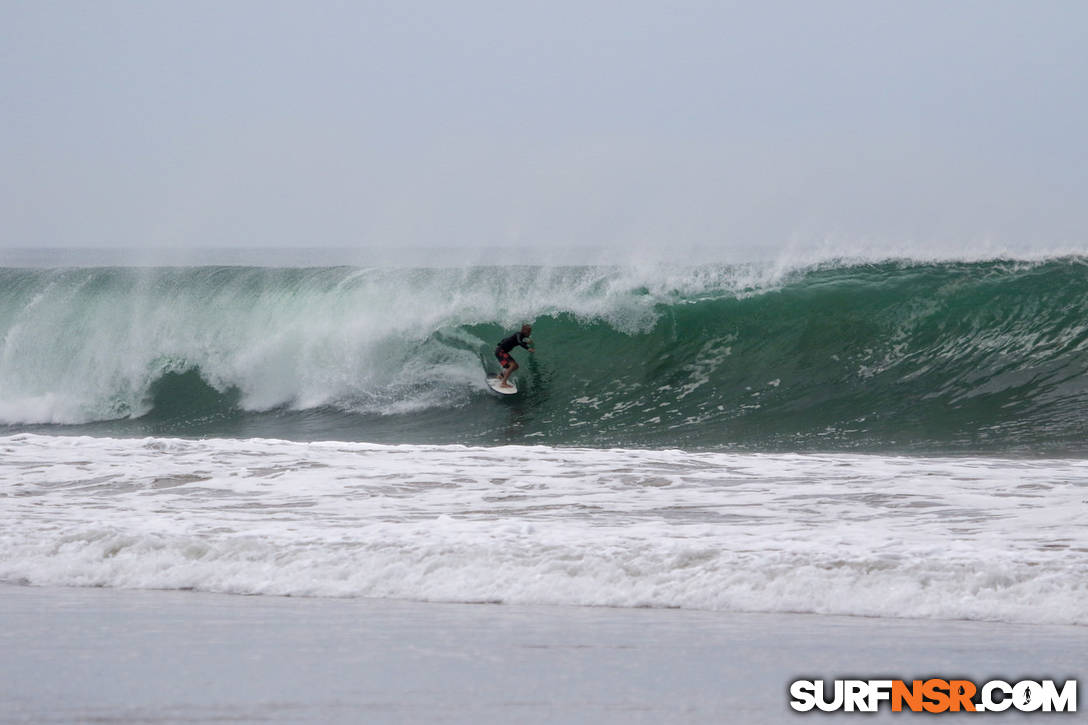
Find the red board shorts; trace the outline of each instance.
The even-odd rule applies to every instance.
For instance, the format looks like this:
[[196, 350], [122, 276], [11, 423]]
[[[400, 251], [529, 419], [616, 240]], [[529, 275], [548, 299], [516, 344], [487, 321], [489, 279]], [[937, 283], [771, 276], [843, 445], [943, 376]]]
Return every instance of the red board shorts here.
[[501, 348], [497, 347], [495, 351], [495, 355], [504, 369], [514, 362], [512, 356]]

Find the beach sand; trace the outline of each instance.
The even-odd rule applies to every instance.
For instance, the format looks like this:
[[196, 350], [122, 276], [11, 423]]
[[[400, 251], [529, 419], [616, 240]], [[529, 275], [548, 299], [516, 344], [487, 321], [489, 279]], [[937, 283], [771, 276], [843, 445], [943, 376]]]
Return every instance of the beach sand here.
[[[788, 684], [797, 678], [961, 676], [979, 682], [991, 679], [1072, 679], [1088, 672], [1088, 628], [956, 621], [905, 620], [784, 614], [743, 614], [699, 611], [420, 603], [406, 601], [235, 596], [191, 592], [29, 587], [0, 585], [0, 723], [197, 723], [212, 722], [337, 723], [770, 723], [808, 718], [817, 722], [873, 720], [872, 714], [796, 714], [789, 709]], [[916, 720], [919, 716], [884, 711], [875, 720]], [[1037, 714], [1034, 719], [1069, 721], [1069, 715]], [[1025, 719], [1020, 713], [1004, 713], [1002, 723]], [[959, 722], [970, 715], [946, 715], [940, 722]]]

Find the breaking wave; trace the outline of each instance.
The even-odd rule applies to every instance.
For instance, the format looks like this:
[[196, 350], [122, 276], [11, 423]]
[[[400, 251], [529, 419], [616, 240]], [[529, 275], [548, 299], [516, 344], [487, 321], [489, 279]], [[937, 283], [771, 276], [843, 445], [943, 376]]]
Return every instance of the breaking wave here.
[[[829, 263], [794, 269], [762, 265], [710, 265], [687, 267], [471, 267], [442, 269], [272, 268], [255, 267], [0, 269], [0, 423], [13, 430], [64, 427], [124, 434], [235, 435], [436, 443], [530, 442], [557, 445], [723, 447], [754, 449], [900, 449], [1080, 452], [1088, 451], [1088, 261], [1080, 256], [1031, 261]], [[537, 353], [516, 350], [522, 394], [509, 401], [490, 395], [481, 382], [496, 340], [524, 321], [533, 322]]]

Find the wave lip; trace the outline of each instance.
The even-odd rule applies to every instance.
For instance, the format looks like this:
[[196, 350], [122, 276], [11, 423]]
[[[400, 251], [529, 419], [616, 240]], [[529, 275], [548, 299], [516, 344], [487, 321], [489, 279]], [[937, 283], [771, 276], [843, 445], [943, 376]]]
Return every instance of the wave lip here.
[[5, 462], [0, 467], [0, 581], [55, 585], [193, 589], [231, 593], [721, 610], [1088, 624], [1088, 528], [1080, 515], [1088, 482], [1088, 461], [1065, 460], [702, 453], [533, 447], [400, 446], [248, 440], [58, 438], [24, 434], [0, 439]]

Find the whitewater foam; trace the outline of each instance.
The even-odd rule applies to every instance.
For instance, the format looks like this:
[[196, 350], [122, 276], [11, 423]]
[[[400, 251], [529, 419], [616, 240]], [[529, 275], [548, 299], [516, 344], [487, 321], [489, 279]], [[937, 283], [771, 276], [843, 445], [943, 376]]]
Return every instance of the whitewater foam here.
[[702, 609], [1088, 624], [1088, 527], [1082, 515], [1088, 490], [1088, 461], [700, 453], [531, 447], [399, 446], [247, 440], [107, 439], [19, 435], [0, 439], [0, 581], [51, 585], [194, 589], [232, 593]]

